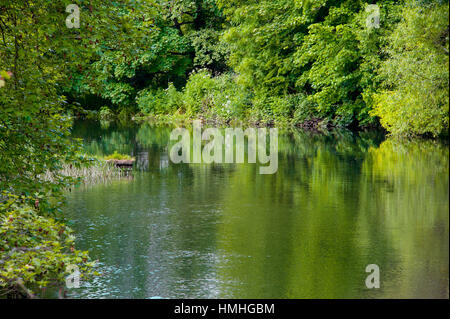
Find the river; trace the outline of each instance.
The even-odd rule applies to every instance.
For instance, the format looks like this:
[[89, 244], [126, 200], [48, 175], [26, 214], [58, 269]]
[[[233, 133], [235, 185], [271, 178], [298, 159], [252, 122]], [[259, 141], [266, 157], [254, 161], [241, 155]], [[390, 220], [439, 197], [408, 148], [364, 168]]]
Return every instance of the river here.
[[[68, 292], [71, 298], [84, 298], [449, 298], [449, 148], [447, 143], [428, 140], [397, 141], [374, 132], [335, 131], [325, 134], [293, 130], [279, 133], [278, 158], [278, 171], [271, 175], [260, 175], [256, 164], [173, 164], [168, 158], [169, 127], [80, 121], [75, 123], [72, 135], [83, 138], [86, 152], [97, 155], [107, 155], [116, 151], [136, 157], [136, 167], [131, 177], [75, 188], [68, 195], [66, 216], [77, 235], [77, 248], [89, 251], [92, 258], [99, 260], [98, 269], [101, 275]], [[377, 264], [380, 270], [380, 288], [368, 289], [365, 283], [368, 264]]]

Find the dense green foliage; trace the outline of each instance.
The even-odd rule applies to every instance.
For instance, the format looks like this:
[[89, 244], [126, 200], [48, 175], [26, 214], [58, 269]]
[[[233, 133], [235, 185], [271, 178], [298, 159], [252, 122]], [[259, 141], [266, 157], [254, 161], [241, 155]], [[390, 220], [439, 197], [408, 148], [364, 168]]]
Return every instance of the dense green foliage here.
[[114, 38], [111, 43], [100, 43], [96, 48], [97, 56], [88, 70], [78, 69], [72, 80], [72, 85], [69, 92], [75, 96], [94, 94], [109, 101], [113, 108], [133, 108], [137, 93], [143, 89], [155, 90], [167, 88], [170, 82], [179, 88], [184, 85], [189, 74], [194, 68], [205, 67], [215, 72], [223, 71], [226, 67], [224, 58], [227, 54], [227, 48], [217, 42], [220, 32], [220, 26], [223, 20], [221, 14], [213, 0], [184, 0], [170, 1], [156, 0], [154, 1], [140, 1], [133, 6], [133, 10], [123, 13], [122, 17], [126, 22], [127, 31], [132, 39], [127, 46]]
[[[109, 15], [114, 11], [121, 12], [126, 10], [127, 1], [118, 1], [107, 7], [99, 1], [82, 2], [83, 20], [80, 29], [66, 29], [65, 22], [67, 15], [65, 8], [73, 1], [19, 0], [5, 0], [0, 3], [0, 70], [8, 70], [1, 72], [0, 93], [0, 191], [0, 228], [2, 233], [0, 249], [0, 286], [6, 294], [23, 294], [32, 288], [41, 288], [53, 283], [60, 284], [65, 274], [60, 272], [68, 262], [78, 266], [80, 270], [89, 268], [90, 264], [85, 254], [75, 250], [72, 245], [74, 239], [65, 236], [71, 232], [57, 233], [62, 227], [61, 208], [64, 202], [63, 190], [77, 181], [61, 172], [64, 165], [82, 165], [84, 161], [78, 156], [80, 143], [70, 137], [71, 118], [66, 108], [67, 103], [62, 91], [67, 85], [73, 69], [82, 69], [90, 64], [90, 59], [96, 55], [95, 42], [107, 43], [121, 19], [120, 15]], [[126, 32], [113, 36], [119, 42], [126, 43]], [[113, 29], [104, 28], [103, 23]]]
[[77, 69], [67, 90], [90, 108], [94, 107], [88, 97], [93, 95], [109, 105], [109, 109], [120, 114], [138, 113], [166, 119], [171, 116], [190, 119], [200, 116], [223, 122], [238, 120], [254, 123], [300, 124], [311, 121], [327, 126], [359, 127], [378, 126], [379, 122], [393, 134], [403, 135], [428, 134], [438, 135], [447, 132], [448, 126], [448, 74], [448, 4], [440, 0], [420, 1], [413, 0], [399, 1], [386, 0], [378, 1], [379, 18], [373, 18], [377, 11], [371, 1], [306, 1], [284, 0], [268, 1], [230, 0], [139, 1], [132, 12], [121, 15], [127, 22], [127, 31], [134, 39], [129, 46], [100, 43], [89, 67], [85, 69]]
[[448, 129], [449, 95], [449, 33], [448, 25], [449, 7], [448, 2], [440, 5], [420, 6], [408, 6], [403, 9], [402, 16], [403, 20], [397, 25], [395, 30], [389, 37], [389, 44], [386, 49], [389, 56], [383, 63], [380, 69], [380, 74], [383, 79], [383, 89], [375, 95], [376, 107], [373, 113], [379, 116], [384, 127], [396, 135], [412, 135], [429, 133], [433, 135], [438, 135]]
[[121, 154], [116, 151], [114, 151], [114, 153], [103, 158], [106, 160], [130, 160], [134, 159], [134, 158], [130, 156], [125, 154]]
[[[64, 168], [83, 165], [85, 161], [80, 155], [80, 141], [71, 138], [72, 115], [85, 112], [76, 105], [96, 110], [105, 128], [116, 115], [125, 122], [131, 114], [167, 120], [171, 118], [190, 120], [198, 117], [227, 124], [242, 121], [258, 124], [299, 125], [310, 122], [317, 126], [367, 127], [381, 125], [395, 135], [448, 135], [449, 62], [448, 3], [440, 0], [378, 1], [380, 26], [373, 17], [372, 1], [354, 0], [148, 0], [130, 1], [70, 0], [58, 1], [36, 0], [3, 0], [0, 4], [0, 163], [0, 231], [3, 235], [0, 244], [0, 286], [8, 291], [41, 287], [63, 280], [60, 263], [75, 263], [85, 270], [91, 265], [84, 253], [71, 249], [74, 240], [63, 229], [60, 213], [64, 202], [63, 190], [77, 182], [63, 172]], [[81, 28], [66, 28], [66, 5], [77, 3], [81, 11]]]
[[173, 85], [169, 85], [167, 89], [155, 91], [151, 91], [147, 90], [141, 91], [137, 99], [138, 106], [144, 113], [151, 114], [161, 114], [174, 113], [181, 110], [187, 117], [204, 117], [218, 121], [228, 122], [233, 119], [243, 116], [250, 103], [248, 95], [250, 93], [240, 86], [236, 84], [234, 75], [230, 73], [226, 73], [213, 77], [209, 71], [205, 70], [201, 70], [192, 74], [182, 91], [177, 91]]
[[67, 265], [80, 265], [80, 270], [83, 277], [90, 273], [93, 263], [89, 261], [87, 253], [74, 249], [74, 237], [70, 228], [52, 218], [40, 216], [33, 208], [25, 204], [26, 198], [15, 195], [9, 195], [7, 200], [3, 199], [0, 205], [0, 234], [1, 238], [0, 245], [0, 294], [10, 295], [18, 292], [33, 297], [35, 289], [55, 285], [64, 281], [66, 276], [71, 273], [66, 270]]

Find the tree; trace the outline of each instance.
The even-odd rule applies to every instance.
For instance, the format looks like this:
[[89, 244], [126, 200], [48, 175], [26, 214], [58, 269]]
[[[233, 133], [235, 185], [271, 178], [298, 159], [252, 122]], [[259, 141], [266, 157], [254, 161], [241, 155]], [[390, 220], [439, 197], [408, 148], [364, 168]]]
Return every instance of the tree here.
[[[396, 6], [393, 1], [379, 1], [382, 28], [367, 29], [366, 23], [369, 13], [365, 11], [369, 1], [301, 1], [286, 0], [268, 1], [218, 0], [230, 24], [223, 38], [231, 45], [230, 64], [240, 76], [240, 83], [256, 91], [256, 96], [282, 96], [285, 100], [288, 95], [301, 95], [300, 104], [293, 104], [285, 116], [290, 117], [297, 108], [301, 108], [305, 98], [310, 101], [311, 113], [318, 117], [334, 119], [335, 124], [346, 126], [353, 123], [363, 126], [374, 122], [374, 117], [369, 114], [370, 101], [366, 101], [364, 92], [373, 88], [374, 80], [373, 74], [381, 57], [377, 55], [384, 36], [396, 19]], [[277, 109], [264, 111], [276, 113]]]
[[[67, 84], [71, 70], [83, 68], [97, 52], [99, 40], [114, 38], [117, 46], [132, 45], [126, 33], [128, 17], [124, 19], [124, 13], [132, 11], [127, 1], [111, 1], [108, 6], [97, 0], [77, 2], [81, 11], [81, 28], [66, 28], [65, 21], [68, 15], [65, 7], [75, 1], [17, 0], [3, 0], [0, 5], [0, 70], [7, 70], [11, 73], [1, 72], [0, 105], [0, 222], [1, 241], [0, 250], [0, 287], [7, 290], [25, 287], [25, 291], [35, 286], [42, 287], [50, 283], [60, 282], [64, 273], [59, 273], [64, 269], [63, 265], [69, 261], [82, 269], [90, 265], [86, 256], [72, 247], [73, 239], [68, 238], [62, 228], [60, 213], [64, 198], [62, 190], [75, 181], [59, 173], [63, 163], [82, 164], [78, 157], [79, 141], [70, 138], [71, 118], [65, 109], [66, 99], [62, 94], [62, 87]], [[39, 263], [44, 267], [42, 271], [37, 270]], [[145, 6], [150, 1], [141, 1]]]
[[129, 37], [133, 39], [132, 46], [117, 45], [117, 40], [113, 39], [111, 43], [100, 42], [98, 51], [92, 60], [92, 64], [85, 70], [76, 70], [71, 86], [66, 89], [73, 95], [78, 96], [82, 94], [94, 94], [107, 100], [116, 108], [125, 108], [133, 110], [136, 104], [136, 98], [143, 89], [154, 90], [168, 87], [171, 82], [179, 89], [184, 86], [189, 75], [194, 68], [208, 68], [214, 72], [221, 72], [226, 69], [225, 58], [227, 51], [225, 47], [218, 42], [222, 20], [220, 12], [213, 0], [180, 0], [172, 1], [158, 0], [146, 5], [134, 5], [133, 10], [123, 14], [128, 23]]
[[396, 27], [389, 40], [385, 50], [389, 57], [384, 62], [379, 70], [383, 88], [374, 96], [375, 102], [374, 114], [380, 117], [381, 124], [390, 132], [395, 135], [417, 135], [430, 134], [434, 136], [444, 133], [448, 134], [449, 114], [449, 26], [448, 22], [449, 12], [449, 6], [447, 2], [441, 1], [410, 1], [402, 12], [402, 20]]

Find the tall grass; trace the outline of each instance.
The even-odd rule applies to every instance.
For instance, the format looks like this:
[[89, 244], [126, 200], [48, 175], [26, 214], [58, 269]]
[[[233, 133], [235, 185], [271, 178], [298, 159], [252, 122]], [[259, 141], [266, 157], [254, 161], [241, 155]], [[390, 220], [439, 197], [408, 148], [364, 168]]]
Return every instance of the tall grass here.
[[[58, 172], [62, 175], [75, 178], [80, 180], [84, 184], [90, 184], [109, 181], [109, 180], [121, 178], [129, 175], [130, 173], [117, 167], [112, 163], [110, 163], [102, 159], [92, 159], [89, 163], [81, 166], [76, 166], [72, 164], [68, 163], [62, 165], [62, 169]], [[53, 181], [53, 177], [52, 173], [48, 172], [44, 175], [44, 179], [49, 181]]]

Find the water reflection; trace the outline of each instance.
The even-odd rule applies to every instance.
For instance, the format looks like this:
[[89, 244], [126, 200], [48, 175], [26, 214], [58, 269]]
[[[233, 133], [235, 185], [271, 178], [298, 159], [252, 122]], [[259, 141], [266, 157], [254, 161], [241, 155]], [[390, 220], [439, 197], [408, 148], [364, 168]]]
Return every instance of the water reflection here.
[[[399, 141], [387, 140], [375, 133], [336, 132], [324, 135], [294, 131], [286, 132], [279, 137], [279, 169], [275, 175], [259, 175], [256, 164], [174, 164], [168, 161], [169, 128], [147, 125], [122, 127], [112, 124], [106, 129], [82, 121], [76, 124], [73, 135], [85, 138], [86, 151], [95, 154], [126, 153], [137, 157], [137, 169], [132, 180], [118, 180], [107, 184], [78, 189], [69, 194], [68, 214], [78, 234], [78, 247], [89, 250], [93, 258], [100, 260], [103, 275], [71, 294], [75, 297], [180, 298], [380, 298], [402, 297], [448, 298], [449, 190], [449, 145], [430, 141]], [[380, 266], [381, 272], [381, 288], [369, 290], [365, 287], [365, 266], [374, 263]]]

